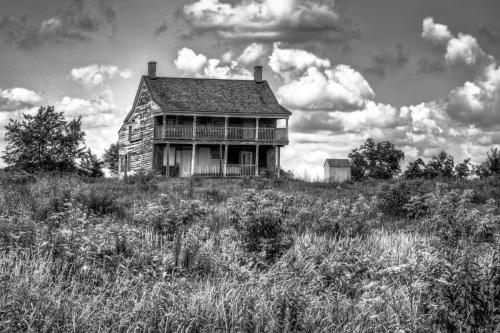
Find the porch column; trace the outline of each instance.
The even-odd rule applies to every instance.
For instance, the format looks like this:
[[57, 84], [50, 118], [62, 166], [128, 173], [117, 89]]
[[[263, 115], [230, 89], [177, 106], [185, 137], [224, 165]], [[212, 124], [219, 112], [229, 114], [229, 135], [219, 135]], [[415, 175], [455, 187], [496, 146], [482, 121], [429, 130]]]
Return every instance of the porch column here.
[[166, 177], [170, 177], [169, 167], [170, 165], [170, 143], [167, 143], [166, 148]]
[[196, 123], [197, 117], [195, 114], [193, 117], [193, 132], [192, 137], [193, 135], [193, 140], [197, 139], [196, 138]]
[[161, 138], [164, 139], [166, 138], [166, 116], [164, 113], [163, 117], [162, 134]]
[[224, 161], [224, 167], [223, 174], [225, 178], [227, 175], [227, 167], [228, 151], [228, 144], [225, 144]]
[[223, 158], [222, 153], [222, 144], [220, 144], [219, 147], [219, 175], [220, 177], [223, 173], [223, 166], [222, 162]]
[[228, 118], [226, 115], [225, 120], [225, 135], [224, 137], [226, 141], [228, 138]]
[[259, 139], [259, 118], [256, 118], [256, 124], [255, 139], [257, 142]]
[[256, 145], [255, 163], [255, 176], [259, 176], [259, 145]]
[[196, 149], [196, 145], [194, 142], [192, 145], [192, 153], [191, 170], [191, 176], [195, 175], [194, 174], [195, 161]]
[[277, 173], [276, 175], [279, 180], [280, 176], [280, 146], [276, 146], [276, 155], [277, 169]]

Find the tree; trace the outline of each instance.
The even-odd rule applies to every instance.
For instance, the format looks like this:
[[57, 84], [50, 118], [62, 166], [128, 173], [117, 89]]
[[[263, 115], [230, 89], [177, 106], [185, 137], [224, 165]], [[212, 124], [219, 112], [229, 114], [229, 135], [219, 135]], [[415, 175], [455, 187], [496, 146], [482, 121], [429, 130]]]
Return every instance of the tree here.
[[377, 143], [371, 138], [369, 138], [358, 148], [353, 150], [348, 156], [350, 158], [351, 168], [351, 173], [354, 180], [359, 180], [367, 178], [388, 179], [392, 178], [401, 172], [400, 161], [404, 159], [404, 154], [402, 151], [395, 148], [394, 144], [388, 141]]
[[456, 165], [455, 168], [455, 174], [456, 178], [461, 179], [466, 179], [470, 176], [471, 172], [470, 162], [470, 158], [467, 158], [462, 162]]
[[425, 167], [425, 177], [430, 179], [435, 177], [452, 178], [454, 177], [454, 160], [452, 156], [447, 154], [445, 151], [441, 151], [438, 155], [433, 155], [431, 159]]
[[495, 149], [491, 149], [491, 156], [488, 152], [486, 160], [481, 163], [475, 168], [474, 173], [481, 178], [484, 178], [495, 175], [500, 175], [500, 153], [497, 148], [493, 148]]
[[53, 106], [40, 107], [35, 115], [23, 114], [23, 121], [10, 120], [6, 127], [6, 132], [5, 136], [7, 143], [6, 149], [2, 158], [9, 167], [31, 172], [38, 171], [50, 171], [71, 172], [77, 169], [77, 159], [81, 157], [85, 150], [84, 145], [84, 138], [85, 134], [81, 128], [81, 118], [74, 119], [68, 122], [64, 119], [63, 112], [56, 112]]
[[409, 162], [409, 163], [403, 175], [404, 179], [412, 179], [421, 178], [425, 177], [425, 162], [420, 158], [417, 159], [417, 160]]
[[104, 164], [111, 173], [111, 174], [116, 175], [118, 174], [119, 158], [119, 147], [118, 143], [113, 143], [108, 147], [110, 148], [106, 149], [103, 155], [103, 162]]
[[102, 169], [104, 163], [98, 159], [96, 155], [92, 153], [90, 149], [87, 149], [82, 155], [80, 161], [79, 169], [79, 173], [86, 176], [96, 178], [104, 176]]

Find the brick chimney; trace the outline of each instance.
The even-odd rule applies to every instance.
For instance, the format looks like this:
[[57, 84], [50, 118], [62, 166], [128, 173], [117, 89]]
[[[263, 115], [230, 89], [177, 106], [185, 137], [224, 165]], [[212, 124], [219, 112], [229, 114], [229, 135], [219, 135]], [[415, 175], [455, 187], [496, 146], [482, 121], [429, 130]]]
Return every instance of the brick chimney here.
[[148, 76], [151, 78], [156, 78], [156, 62], [151, 61], [149, 62], [148, 63]]
[[261, 66], [254, 66], [254, 81], [257, 83], [261, 83], [263, 81], [262, 77], [262, 73], [263, 67]]

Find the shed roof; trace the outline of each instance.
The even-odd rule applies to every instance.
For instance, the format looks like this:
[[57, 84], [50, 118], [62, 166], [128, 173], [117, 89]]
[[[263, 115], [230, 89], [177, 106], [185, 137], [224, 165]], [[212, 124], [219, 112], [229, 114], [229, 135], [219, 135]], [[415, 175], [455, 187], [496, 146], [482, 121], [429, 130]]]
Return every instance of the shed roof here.
[[350, 167], [350, 163], [349, 159], [326, 159], [325, 164], [327, 164], [331, 167]]
[[287, 117], [292, 113], [279, 104], [267, 81], [257, 82], [253, 80], [237, 80], [213, 79], [158, 77], [152, 78], [148, 76], [143, 76], [143, 80], [147, 86], [153, 100], [165, 111], [184, 113], [229, 114], [235, 114], [273, 116], [283, 115]]

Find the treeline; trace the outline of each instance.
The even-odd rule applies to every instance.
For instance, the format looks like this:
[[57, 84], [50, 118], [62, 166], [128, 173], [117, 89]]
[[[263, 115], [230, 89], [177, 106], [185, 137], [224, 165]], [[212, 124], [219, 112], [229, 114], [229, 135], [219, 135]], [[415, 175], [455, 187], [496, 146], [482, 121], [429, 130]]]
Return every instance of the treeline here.
[[500, 152], [497, 148], [493, 148], [482, 162], [476, 165], [470, 163], [470, 157], [456, 164], [453, 157], [444, 151], [432, 156], [430, 160], [426, 163], [420, 158], [408, 163], [406, 168], [403, 173], [399, 164], [404, 160], [405, 155], [402, 151], [398, 149], [390, 141], [376, 142], [371, 138], [368, 138], [360, 147], [353, 150], [348, 155], [351, 165], [352, 178], [357, 181], [369, 179], [391, 179], [396, 177], [400, 177], [404, 179], [432, 179], [436, 178], [457, 179], [466, 179], [472, 177], [485, 178], [493, 176], [500, 176]]

